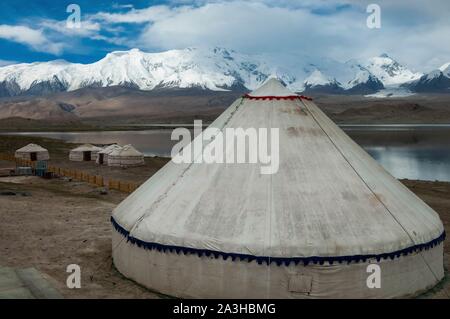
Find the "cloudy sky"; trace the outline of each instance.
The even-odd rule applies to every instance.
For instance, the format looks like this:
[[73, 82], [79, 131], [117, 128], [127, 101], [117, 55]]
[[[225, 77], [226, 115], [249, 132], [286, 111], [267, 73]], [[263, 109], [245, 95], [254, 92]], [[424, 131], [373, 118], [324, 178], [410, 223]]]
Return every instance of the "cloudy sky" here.
[[[72, 62], [89, 63], [102, 58], [106, 53], [116, 50], [125, 50], [136, 47], [149, 52], [188, 47], [219, 46], [250, 54], [267, 54], [281, 59], [285, 54], [323, 56], [343, 61], [353, 58], [364, 58], [386, 53], [416, 70], [428, 71], [450, 61], [450, 0], [430, 0], [426, 1], [406, 0], [389, 1], [385, 0], [358, 1], [340, 0], [251, 0], [247, 1], [199, 0], [176, 0], [162, 1], [134, 0], [100, 1], [86, 0], [57, 1], [51, 0], [2, 0], [0, 14], [0, 66], [15, 62], [27, 62], [65, 59]], [[367, 28], [367, 5], [374, 2], [381, 8], [381, 28]], [[80, 28], [68, 28], [66, 19], [72, 14], [67, 12], [67, 6], [72, 3], [79, 5], [81, 12]]]

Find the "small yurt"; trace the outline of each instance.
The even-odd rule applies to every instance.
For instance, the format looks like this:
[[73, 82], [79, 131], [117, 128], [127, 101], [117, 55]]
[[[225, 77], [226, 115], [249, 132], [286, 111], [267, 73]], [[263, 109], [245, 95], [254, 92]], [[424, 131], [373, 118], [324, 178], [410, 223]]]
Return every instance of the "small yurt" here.
[[108, 166], [123, 167], [127, 167], [140, 166], [144, 165], [144, 154], [135, 149], [132, 145], [126, 145], [121, 148], [114, 150], [108, 155]]
[[37, 161], [48, 160], [50, 159], [48, 150], [44, 148], [39, 145], [31, 143], [15, 151], [15, 157], [21, 159], [33, 161]]
[[[172, 160], [120, 204], [112, 213], [112, 247], [114, 264], [123, 275], [149, 288], [171, 296], [191, 298], [387, 298], [416, 296], [437, 284], [444, 276], [443, 257], [444, 227], [437, 213], [401, 183], [382, 168], [376, 161], [348, 136], [311, 101], [289, 91], [277, 80], [271, 79], [258, 89], [239, 99], [210, 125], [217, 133], [207, 141], [200, 133], [191, 144], [203, 139], [203, 151], [210, 150], [211, 142], [220, 140], [219, 133], [231, 128], [247, 129], [278, 128], [277, 141], [270, 146], [273, 158], [278, 158], [278, 169], [269, 174], [262, 172], [268, 162], [242, 163], [196, 161], [179, 163]], [[226, 159], [236, 149], [225, 144]]]
[[102, 148], [89, 144], [84, 144], [70, 151], [69, 158], [72, 161], [96, 161], [98, 153], [98, 152], [102, 150]]
[[98, 157], [97, 155], [96, 163], [100, 165], [107, 165], [108, 163], [108, 157], [113, 151], [121, 149], [121, 146], [120, 146], [116, 144], [112, 144], [105, 147], [102, 150], [98, 152]]

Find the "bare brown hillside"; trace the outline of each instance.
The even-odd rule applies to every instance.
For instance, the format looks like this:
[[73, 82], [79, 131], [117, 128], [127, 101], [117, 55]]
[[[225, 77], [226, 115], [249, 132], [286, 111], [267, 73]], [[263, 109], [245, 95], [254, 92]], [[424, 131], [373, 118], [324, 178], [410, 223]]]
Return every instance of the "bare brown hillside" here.
[[238, 92], [215, 92], [196, 89], [144, 91], [120, 87], [109, 87], [107, 88], [90, 88], [50, 95], [42, 97], [26, 97], [0, 100], [0, 119], [18, 117], [36, 120], [70, 120], [81, 119], [104, 118], [114, 121], [118, 120], [125, 121], [129, 119], [156, 118], [161, 119], [200, 115], [219, 114], [242, 94]]
[[[210, 122], [223, 112], [243, 92], [233, 91], [216, 92], [198, 89], [162, 89], [146, 91], [122, 87], [108, 87], [106, 88], [89, 88], [39, 97], [19, 97], [0, 100], [0, 130], [14, 130], [65, 129], [76, 130], [116, 128], [128, 124], [157, 123], [191, 123], [195, 118]], [[376, 98], [357, 95], [321, 95], [313, 96], [315, 103], [337, 123], [373, 124], [380, 123], [450, 123], [450, 94], [422, 94], [399, 98]]]

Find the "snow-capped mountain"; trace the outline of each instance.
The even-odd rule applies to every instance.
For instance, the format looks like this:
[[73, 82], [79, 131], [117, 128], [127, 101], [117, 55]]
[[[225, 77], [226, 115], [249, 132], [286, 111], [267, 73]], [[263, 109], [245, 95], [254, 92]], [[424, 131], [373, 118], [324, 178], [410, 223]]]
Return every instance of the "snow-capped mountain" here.
[[186, 88], [195, 86], [212, 90], [220, 90], [224, 88], [230, 88], [237, 83], [236, 79], [244, 83], [246, 87], [251, 87], [265, 79], [265, 74], [271, 72], [265, 66], [256, 61], [250, 61], [241, 55], [235, 53], [232, 58], [227, 50], [216, 49], [212, 51], [205, 51], [193, 49], [179, 50], [173, 50], [160, 53], [145, 53], [137, 49], [133, 49], [129, 51], [120, 51], [107, 54], [105, 58], [91, 64], [74, 64], [62, 61], [12, 65], [0, 68], [0, 80], [3, 90], [8, 90], [12, 93], [35, 91], [39, 88], [48, 91], [74, 90], [85, 87], [103, 87], [120, 85], [134, 87], [144, 90], [151, 90], [157, 87], [171, 87]]
[[441, 66], [441, 67], [426, 74], [425, 74], [418, 79], [409, 83], [404, 84], [404, 86], [415, 92], [433, 92], [450, 93], [450, 62]]
[[369, 94], [384, 89], [384, 84], [374, 75], [367, 71], [362, 71], [357, 74], [356, 78], [349, 82], [349, 87], [348, 89], [349, 93], [364, 94]]
[[368, 70], [376, 77], [386, 86], [397, 86], [403, 83], [413, 81], [420, 78], [423, 74], [418, 72], [414, 72], [405, 67], [389, 56], [385, 53], [379, 56], [371, 58], [367, 61], [361, 64]]
[[327, 58], [300, 56], [293, 56], [275, 61], [268, 56], [243, 54], [222, 48], [203, 49], [195, 48], [188, 48], [181, 50], [173, 50], [157, 53], [146, 53], [136, 49], [112, 52], [99, 61], [89, 64], [70, 63], [62, 60], [46, 62], [25, 63], [0, 67], [0, 96], [37, 95], [76, 90], [82, 88], [93, 87], [125, 86], [145, 90], [152, 90], [160, 88], [198, 88], [216, 91], [227, 90], [253, 90], [271, 76], [276, 76], [285, 82], [290, 89], [299, 92], [314, 92], [364, 94], [374, 93], [387, 86], [417, 79], [420, 75], [409, 70], [386, 55], [363, 61], [352, 60], [343, 63]]
[[299, 91], [309, 92], [313, 93], [313, 92], [336, 93], [342, 93], [343, 89], [338, 81], [334, 78], [328, 77], [322, 73], [319, 69], [315, 69], [303, 82], [303, 88]]
[[445, 64], [440, 67], [439, 69], [446, 77], [450, 77], [450, 62], [449, 62]]

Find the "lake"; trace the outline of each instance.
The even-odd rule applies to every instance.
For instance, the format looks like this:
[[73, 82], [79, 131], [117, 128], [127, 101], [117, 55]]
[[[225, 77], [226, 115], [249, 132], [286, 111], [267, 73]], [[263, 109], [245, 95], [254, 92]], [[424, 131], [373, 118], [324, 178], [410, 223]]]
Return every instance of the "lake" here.
[[[342, 129], [360, 145], [388, 171], [395, 177], [412, 179], [450, 181], [450, 125], [341, 125]], [[170, 139], [171, 129], [164, 128], [138, 131], [114, 131], [92, 132], [40, 132], [6, 133], [1, 134], [30, 135], [61, 139], [70, 142], [79, 143], [108, 144], [112, 143], [131, 144], [148, 156], [169, 156], [172, 146], [177, 142]]]

